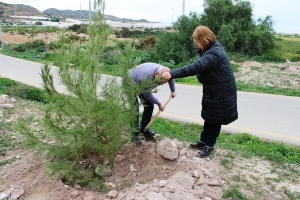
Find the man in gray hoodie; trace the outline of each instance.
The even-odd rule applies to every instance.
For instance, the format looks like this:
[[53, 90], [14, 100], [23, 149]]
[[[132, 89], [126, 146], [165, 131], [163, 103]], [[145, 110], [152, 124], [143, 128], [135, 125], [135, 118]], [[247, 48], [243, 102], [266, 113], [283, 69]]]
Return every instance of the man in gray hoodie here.
[[[154, 108], [154, 104], [158, 105], [160, 111], [164, 111], [165, 107], [164, 108], [163, 104], [150, 92], [146, 90], [150, 88], [145, 88], [141, 94], [135, 99], [136, 110], [137, 114], [136, 119], [134, 123], [134, 127], [137, 130], [133, 132], [131, 142], [137, 144], [141, 144], [139, 137], [139, 133], [143, 133], [147, 140], [147, 134], [150, 135], [155, 136], [155, 133], [151, 130], [149, 128], [145, 130], [145, 128], [151, 120]], [[168, 82], [171, 92], [172, 99], [176, 96], [175, 87], [175, 83], [173, 79], [166, 81], [159, 79], [164, 72], [169, 72], [170, 70], [169, 68], [155, 63], [147, 62], [149, 63], [144, 63], [137, 66], [130, 70], [129, 70], [128, 74], [132, 77], [134, 82], [141, 85], [143, 81], [153, 81], [158, 78], [158, 81], [156, 82], [157, 86], [162, 85], [167, 82]], [[139, 125], [139, 102], [138, 97], [142, 103], [144, 107], [144, 111], [143, 111], [141, 123]]]

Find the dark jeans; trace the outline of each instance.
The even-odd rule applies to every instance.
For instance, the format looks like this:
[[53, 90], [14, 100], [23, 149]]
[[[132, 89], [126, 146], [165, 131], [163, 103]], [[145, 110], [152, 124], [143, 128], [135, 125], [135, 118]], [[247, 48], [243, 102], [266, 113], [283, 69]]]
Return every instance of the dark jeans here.
[[139, 125], [139, 101], [137, 96], [134, 103], [134, 104], [136, 107], [136, 118], [134, 123], [134, 127], [137, 129], [141, 129], [141, 130], [145, 128], [151, 120], [154, 108], [154, 104], [152, 103], [151, 103], [144, 98], [143, 95], [139, 95], [140, 100], [141, 100], [144, 107], [144, 111], [143, 111], [141, 123]]
[[213, 147], [215, 144], [220, 132], [221, 128], [221, 124], [211, 124], [205, 121], [204, 123], [204, 127], [202, 132], [200, 136], [200, 140], [205, 143], [206, 147], [207, 146]]

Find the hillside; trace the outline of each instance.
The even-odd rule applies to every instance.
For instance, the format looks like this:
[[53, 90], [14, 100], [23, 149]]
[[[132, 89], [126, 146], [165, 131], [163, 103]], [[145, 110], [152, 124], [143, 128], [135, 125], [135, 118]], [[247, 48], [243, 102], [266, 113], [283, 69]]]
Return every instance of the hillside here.
[[[87, 10], [73, 10], [75, 11], [69, 10], [59, 10], [55, 8], [50, 8], [42, 12], [45, 14], [50, 15], [54, 17], [70, 18], [75, 19], [88, 19], [89, 17], [89, 11]], [[115, 16], [111, 15], [105, 15], [105, 18], [108, 20], [114, 21], [133, 22], [141, 22], [145, 23], [150, 22], [145, 19], [136, 20], [124, 18], [119, 18]]]
[[[88, 19], [89, 17], [89, 11], [87, 10], [59, 10], [55, 8], [49, 8], [42, 12], [35, 8], [34, 7], [22, 4], [9, 4], [1, 2], [0, 3], [0, 8], [2, 8], [4, 18], [8, 18], [10, 16], [14, 16], [15, 14], [18, 16], [39, 16], [50, 17], [52, 16], [58, 18], [63, 18], [82, 19]], [[106, 20], [116, 21], [129, 22], [133, 22], [148, 23], [149, 21], [145, 19], [133, 20], [134, 19], [121, 18], [111, 15], [105, 15]], [[14, 6], [15, 6], [16, 12], [16, 14], [14, 10]]]
[[31, 6], [22, 4], [8, 4], [1, 2], [0, 3], [0, 7], [2, 7], [3, 12], [4, 16], [8, 16], [7, 17], [11, 15], [15, 15], [14, 8], [15, 5], [16, 15], [21, 16], [44, 16], [44, 14], [42, 12], [35, 8]]

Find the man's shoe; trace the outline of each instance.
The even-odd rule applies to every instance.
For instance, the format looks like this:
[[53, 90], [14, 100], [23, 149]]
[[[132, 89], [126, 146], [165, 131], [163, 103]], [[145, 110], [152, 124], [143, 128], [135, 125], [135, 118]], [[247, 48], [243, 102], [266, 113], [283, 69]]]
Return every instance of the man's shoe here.
[[203, 158], [207, 157], [211, 154], [214, 149], [214, 147], [205, 146], [203, 151], [200, 153], [200, 157]]
[[137, 145], [143, 144], [142, 143], [139, 138], [139, 134], [140, 133], [136, 132], [132, 134], [132, 137], [131, 142], [136, 144]]
[[191, 147], [194, 148], [200, 148], [205, 146], [205, 143], [200, 140], [201, 141], [199, 141], [195, 143], [190, 144]]
[[141, 140], [138, 138], [132, 138], [131, 141], [133, 143], [137, 145], [138, 145], [142, 144]]
[[146, 128], [141, 128], [140, 132], [142, 133], [146, 132], [154, 137], [155, 136], [155, 132], [154, 132], [150, 129], [149, 128], [145, 129]]

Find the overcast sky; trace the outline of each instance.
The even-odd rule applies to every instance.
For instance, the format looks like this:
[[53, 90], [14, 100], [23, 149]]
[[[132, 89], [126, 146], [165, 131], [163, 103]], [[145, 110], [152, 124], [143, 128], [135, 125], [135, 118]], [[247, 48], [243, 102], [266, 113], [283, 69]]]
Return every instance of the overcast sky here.
[[[109, 15], [113, 15], [120, 18], [141, 19], [147, 19], [148, 21], [155, 22], [170, 23], [175, 22], [182, 13], [182, 8], [183, 0], [106, 0], [105, 14]], [[296, 33], [300, 34], [300, 0], [249, 0], [253, 5], [253, 17], [256, 21], [259, 17], [264, 18], [268, 15], [272, 16], [272, 17], [275, 22], [274, 28], [276, 32], [285, 33]], [[89, 0], [14, 0], [0, 0], [1, 1], [7, 3], [26, 4], [34, 7], [41, 11], [43, 11], [49, 8], [55, 8], [61, 10], [69, 9], [70, 10], [89, 10]], [[187, 16], [190, 12], [203, 13], [203, 0], [185, 0], [185, 13]], [[91, 0], [92, 4], [93, 0]]]

